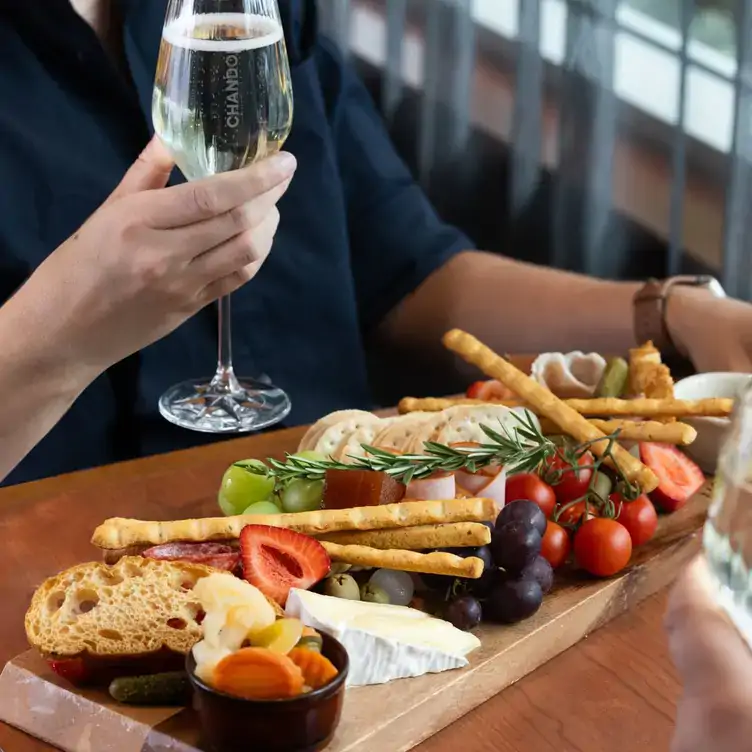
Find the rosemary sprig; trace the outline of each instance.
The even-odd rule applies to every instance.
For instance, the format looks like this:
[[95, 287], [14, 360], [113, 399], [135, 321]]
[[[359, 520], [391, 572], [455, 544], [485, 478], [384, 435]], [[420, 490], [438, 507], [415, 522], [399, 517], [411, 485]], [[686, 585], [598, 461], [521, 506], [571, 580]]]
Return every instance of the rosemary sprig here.
[[423, 454], [395, 454], [372, 446], [362, 445], [368, 456], [362, 457], [350, 457], [353, 463], [347, 464], [332, 460], [315, 460], [287, 455], [284, 462], [272, 459], [268, 460], [272, 473], [280, 484], [299, 479], [322, 480], [329, 469], [356, 469], [381, 471], [406, 484], [412, 480], [427, 477], [438, 471], [452, 472], [463, 469], [473, 472], [492, 464], [498, 464], [506, 468], [508, 472], [533, 472], [548, 458], [556, 452], [556, 445], [542, 434], [529, 414], [512, 413], [520, 425], [511, 430], [500, 423], [500, 432], [485, 425], [479, 426], [490, 441], [476, 447], [456, 448], [433, 442], [425, 442]]

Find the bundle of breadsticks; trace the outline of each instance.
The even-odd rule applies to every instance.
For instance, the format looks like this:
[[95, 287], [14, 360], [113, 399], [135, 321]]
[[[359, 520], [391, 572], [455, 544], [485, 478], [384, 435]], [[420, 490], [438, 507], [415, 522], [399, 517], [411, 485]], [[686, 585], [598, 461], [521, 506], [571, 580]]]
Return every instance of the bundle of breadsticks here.
[[[673, 397], [673, 381], [668, 367], [662, 363], [659, 351], [649, 342], [630, 351], [629, 370], [629, 391], [634, 397], [627, 399], [610, 398], [572, 399], [561, 400], [469, 335], [457, 329], [444, 336], [445, 345], [469, 362], [475, 364], [490, 378], [497, 379], [518, 396], [518, 400], [489, 402], [465, 398], [422, 398], [406, 397], [399, 403], [399, 412], [404, 415], [416, 412], [423, 414], [443, 411], [453, 407], [494, 404], [528, 409], [540, 417], [543, 434], [567, 433], [579, 439], [586, 435], [593, 435], [592, 428], [607, 436], [619, 431], [619, 439], [626, 441], [646, 441], [680, 445], [688, 445], [696, 439], [696, 430], [691, 426], [676, 420], [687, 417], [728, 417], [732, 411], [733, 399], [715, 398], [695, 400], [680, 400]], [[575, 414], [587, 420], [574, 420]]]
[[[482, 523], [494, 520], [498, 512], [492, 499], [467, 498], [445, 501], [412, 501], [376, 506], [269, 515], [246, 515], [161, 522], [116, 518], [108, 519], [95, 530], [91, 543], [103, 550], [105, 559], [110, 564], [125, 555], [139, 555], [152, 546], [168, 543], [198, 544], [212, 542], [236, 543], [244, 527], [250, 523], [285, 528], [317, 538], [327, 551], [332, 561], [363, 567], [383, 568], [477, 579], [483, 573], [484, 562], [475, 556], [465, 558], [432, 549], [483, 546], [490, 542], [490, 528]], [[198, 545], [191, 554], [192, 560], [200, 561], [201, 549]]]

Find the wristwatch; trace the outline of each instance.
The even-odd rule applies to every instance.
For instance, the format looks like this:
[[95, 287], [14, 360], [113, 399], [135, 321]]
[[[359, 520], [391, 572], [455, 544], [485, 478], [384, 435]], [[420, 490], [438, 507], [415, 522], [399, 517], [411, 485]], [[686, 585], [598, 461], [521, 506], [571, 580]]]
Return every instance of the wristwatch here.
[[636, 343], [641, 344], [650, 340], [658, 350], [668, 358], [681, 357], [666, 326], [666, 305], [673, 289], [678, 286], [687, 286], [706, 290], [715, 298], [726, 298], [726, 293], [718, 280], [708, 275], [697, 276], [675, 276], [663, 280], [649, 279], [633, 297], [634, 329]]

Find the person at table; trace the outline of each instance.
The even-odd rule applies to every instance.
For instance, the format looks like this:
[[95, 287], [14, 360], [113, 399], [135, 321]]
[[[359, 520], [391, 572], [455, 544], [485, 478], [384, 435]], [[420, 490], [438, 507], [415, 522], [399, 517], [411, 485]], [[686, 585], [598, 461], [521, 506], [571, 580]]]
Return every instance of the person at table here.
[[[316, 35], [314, 0], [280, 0], [295, 95], [295, 121], [286, 148], [298, 161], [292, 182], [293, 160], [283, 158], [186, 186], [157, 144], [149, 145], [152, 86], [165, 10], [165, 0], [4, 0], [0, 5], [0, 160], [0, 302], [1, 371], [0, 476], [13, 483], [212, 440], [170, 425], [157, 414], [158, 399], [168, 385], [206, 372], [216, 349], [216, 312], [208, 303], [233, 290], [235, 363], [239, 374], [267, 374], [293, 398], [289, 423], [302, 424], [338, 408], [372, 408], [365, 344], [375, 342], [392, 348], [394, 372], [413, 362], [438, 371], [452, 363], [441, 359], [441, 335], [449, 328], [462, 326], [501, 352], [582, 349], [615, 353], [651, 336], [664, 351], [674, 345], [701, 369], [751, 369], [752, 306], [729, 299], [717, 301], [706, 289], [677, 284], [670, 288], [663, 317], [663, 287], [594, 279], [531, 265], [477, 250], [463, 233], [441, 221], [395, 151], [366, 89], [330, 42]], [[642, 291], [640, 332], [633, 329], [633, 298]]]
[[752, 653], [743, 638], [717, 604], [713, 595], [713, 584], [704, 558], [698, 557], [680, 577], [671, 594], [665, 622], [672, 656], [682, 680], [683, 690], [678, 707], [676, 726], [671, 752], [741, 752], [752, 748]]

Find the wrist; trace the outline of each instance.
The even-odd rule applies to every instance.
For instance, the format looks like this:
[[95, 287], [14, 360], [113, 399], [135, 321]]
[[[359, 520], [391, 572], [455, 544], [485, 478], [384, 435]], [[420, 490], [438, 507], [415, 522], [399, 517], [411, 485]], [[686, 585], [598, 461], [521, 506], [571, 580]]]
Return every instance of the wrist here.
[[[36, 391], [44, 384], [44, 391], [51, 395], [75, 398], [106, 369], [79, 358], [66, 326], [51, 309], [55, 307], [49, 296], [39, 295], [28, 283], [0, 308], [0, 339], [8, 363], [15, 363], [17, 372], [25, 375], [25, 382]], [[45, 296], [48, 302], [40, 304], [36, 301], [45, 301]]]
[[711, 298], [711, 294], [705, 289], [687, 286], [676, 286], [671, 291], [666, 300], [665, 311], [665, 326], [678, 353], [685, 358], [689, 357], [689, 341], [692, 322], [694, 317], [693, 312], [698, 304], [702, 304], [703, 300]]

